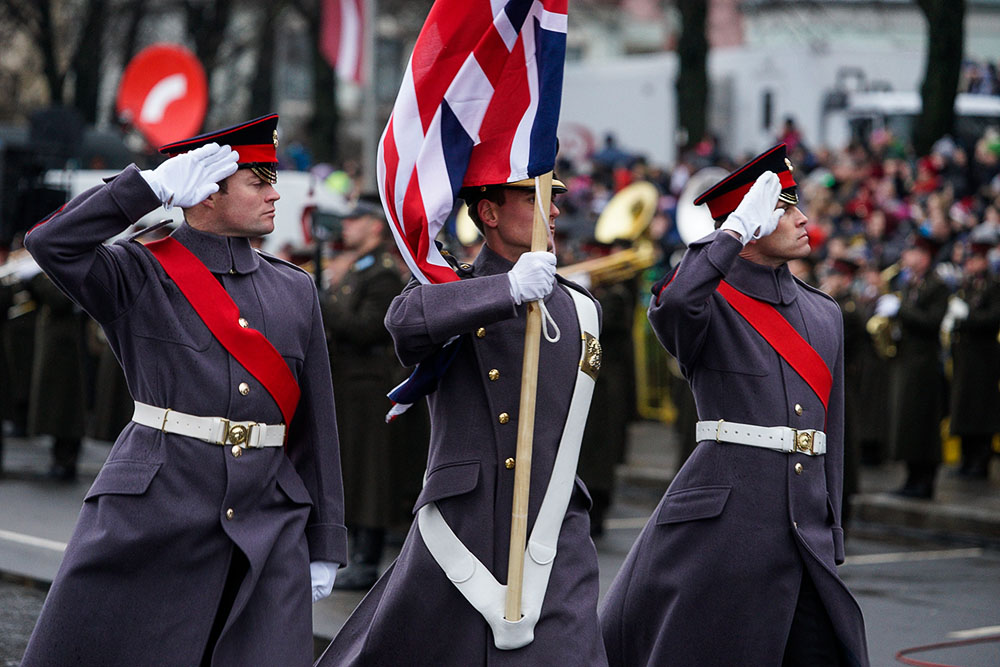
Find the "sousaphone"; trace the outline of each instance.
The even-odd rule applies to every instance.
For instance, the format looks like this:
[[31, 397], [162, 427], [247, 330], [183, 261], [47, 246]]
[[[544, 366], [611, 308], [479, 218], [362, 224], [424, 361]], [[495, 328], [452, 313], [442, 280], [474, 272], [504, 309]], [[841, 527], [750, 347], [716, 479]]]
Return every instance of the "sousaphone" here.
[[718, 183], [730, 173], [720, 167], [710, 166], [697, 171], [689, 178], [678, 199], [676, 211], [676, 223], [678, 234], [686, 246], [711, 232], [714, 228], [714, 221], [706, 205], [694, 205], [694, 200], [701, 194]]
[[602, 211], [595, 225], [594, 237], [599, 242], [608, 244], [623, 240], [632, 242], [632, 247], [605, 256], [587, 260], [558, 269], [560, 275], [590, 287], [623, 281], [636, 275], [656, 263], [656, 255], [652, 242], [644, 235], [658, 208], [659, 192], [655, 185], [646, 181], [639, 181], [623, 188], [611, 198]]

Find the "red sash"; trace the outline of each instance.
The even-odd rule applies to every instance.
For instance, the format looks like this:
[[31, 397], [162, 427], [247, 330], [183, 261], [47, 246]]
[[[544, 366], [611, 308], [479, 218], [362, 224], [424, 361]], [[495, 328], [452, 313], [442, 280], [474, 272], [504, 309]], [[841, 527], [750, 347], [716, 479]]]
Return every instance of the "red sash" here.
[[240, 312], [238, 307], [216, 278], [191, 251], [170, 236], [146, 245], [187, 299], [212, 333], [234, 358], [261, 383], [276, 402], [283, 416], [287, 433], [300, 396], [300, 388], [282, 356], [261, 332], [249, 327], [245, 328], [239, 325]]
[[724, 281], [721, 281], [717, 290], [730, 305], [740, 314], [805, 381], [820, 399], [826, 411], [832, 386], [832, 375], [830, 369], [816, 351], [773, 306], [743, 294]]

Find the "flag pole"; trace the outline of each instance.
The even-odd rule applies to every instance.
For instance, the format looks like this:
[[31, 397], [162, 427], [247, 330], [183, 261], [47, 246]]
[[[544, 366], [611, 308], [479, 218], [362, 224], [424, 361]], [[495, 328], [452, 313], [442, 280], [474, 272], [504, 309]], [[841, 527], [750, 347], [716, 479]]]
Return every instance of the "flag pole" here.
[[[527, 522], [535, 410], [541, 330], [541, 310], [537, 301], [527, 303], [527, 318], [525, 334], [515, 462], [514, 486], [505, 610], [505, 620], [516, 622], [521, 619], [521, 600], [527, 529]], [[536, 190], [536, 201], [531, 246], [531, 251], [546, 251], [549, 236], [548, 225], [553, 175], [551, 171], [535, 178]]]

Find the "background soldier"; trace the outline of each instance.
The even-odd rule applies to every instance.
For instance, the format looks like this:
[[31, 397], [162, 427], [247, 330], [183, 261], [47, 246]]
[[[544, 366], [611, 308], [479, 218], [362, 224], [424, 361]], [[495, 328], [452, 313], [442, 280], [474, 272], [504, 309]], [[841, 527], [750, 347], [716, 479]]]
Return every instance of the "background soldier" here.
[[58, 481], [75, 481], [77, 474], [77, 464], [86, 427], [88, 389], [85, 370], [85, 330], [87, 317], [43, 272], [31, 279], [30, 288], [39, 306], [36, 324], [36, 334], [28, 418], [28, 430], [31, 435], [48, 435], [53, 437], [48, 478]]
[[863, 350], [869, 339], [865, 326], [867, 319], [856, 298], [854, 280], [859, 267], [858, 261], [847, 256], [832, 261], [829, 271], [819, 288], [834, 298], [840, 307], [844, 322], [844, 470], [842, 513], [842, 525], [846, 530], [850, 517], [850, 497], [858, 492], [861, 431], [862, 427], [861, 412], [862, 360]]
[[898, 278], [900, 296], [890, 293], [879, 298], [875, 312], [890, 318], [898, 329], [897, 352], [890, 365], [889, 405], [890, 415], [890, 445], [896, 459], [907, 464], [907, 479], [897, 493], [905, 497], [928, 499], [933, 496], [936, 473], [941, 460], [941, 421], [947, 408], [945, 397], [946, 384], [941, 358], [940, 328], [948, 306], [949, 289], [933, 272], [933, 260], [941, 245], [931, 238], [915, 232], [902, 256], [902, 270]]
[[377, 196], [363, 198], [343, 220], [342, 234], [343, 250], [338, 259], [347, 269], [335, 277], [321, 299], [334, 384], [338, 391], [338, 426], [344, 482], [346, 523], [349, 531], [350, 563], [338, 576], [336, 589], [367, 590], [376, 582], [387, 529], [394, 519], [394, 458], [392, 454], [392, 430], [384, 418], [389, 404], [385, 394], [398, 382], [400, 371], [392, 346], [392, 339], [384, 324], [385, 313], [404, 285], [395, 259], [383, 242], [383, 233], [387, 228], [382, 208]]
[[986, 254], [996, 245], [996, 235], [989, 226], [982, 225], [973, 230], [963, 268], [963, 282], [957, 294], [951, 298], [948, 311], [955, 321], [950, 336], [953, 371], [951, 394], [950, 428], [952, 434], [961, 437], [962, 458], [959, 475], [984, 480], [988, 475], [994, 434], [1000, 431], [1000, 345], [997, 334], [1000, 329], [1000, 282], [990, 269]]

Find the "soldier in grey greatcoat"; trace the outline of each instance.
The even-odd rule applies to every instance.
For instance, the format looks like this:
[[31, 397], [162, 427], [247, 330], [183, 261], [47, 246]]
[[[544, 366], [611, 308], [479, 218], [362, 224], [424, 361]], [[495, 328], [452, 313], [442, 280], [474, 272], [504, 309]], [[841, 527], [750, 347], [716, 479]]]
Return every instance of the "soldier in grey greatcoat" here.
[[942, 458], [941, 435], [941, 422], [946, 412], [946, 384], [941, 353], [940, 330], [948, 305], [950, 289], [933, 271], [934, 258], [940, 247], [939, 242], [915, 232], [901, 258], [902, 270], [896, 280], [897, 293], [890, 293], [878, 298], [875, 313], [890, 318], [896, 335], [896, 354], [889, 364], [889, 421], [890, 447], [895, 458], [907, 464], [907, 479], [896, 493], [905, 497], [927, 499], [933, 496], [936, 474]]
[[[136, 406], [132, 422], [122, 431], [91, 488], [21, 665], [310, 665], [313, 656], [310, 600], [329, 594], [337, 563], [346, 562], [346, 540], [333, 394], [318, 297], [311, 276], [290, 264], [252, 249], [247, 237], [270, 233], [275, 221], [276, 114], [161, 148], [173, 157], [149, 172], [131, 166], [107, 182], [81, 194], [30, 232], [25, 244], [56, 284], [101, 324], [125, 372]], [[102, 244], [163, 203], [184, 208], [185, 222], [156, 248], [130, 240]], [[208, 310], [197, 307], [203, 294], [212, 295]], [[186, 290], [193, 271], [201, 291]], [[187, 258], [180, 269], [169, 258]], [[260, 354], [246, 357], [244, 344]]]
[[652, 328], [691, 384], [701, 421], [696, 428], [699, 445], [683, 465], [632, 548], [600, 607], [609, 664], [632, 667], [643, 665], [868, 665], [864, 624], [860, 608], [836, 572], [844, 557], [840, 510], [843, 465], [843, 340], [840, 310], [831, 298], [791, 276], [786, 261], [809, 254], [806, 218], [797, 207], [794, 183], [782, 143], [740, 168], [695, 201], [705, 202], [722, 227], [690, 245], [679, 267], [656, 285], [648, 313]]
[[[350, 617], [318, 663], [323, 666], [346, 665], [470, 666], [475, 665], [557, 665], [596, 667], [606, 664], [597, 615], [598, 580], [597, 553], [589, 535], [588, 492], [571, 471], [565, 490], [569, 503], [558, 515], [552, 540], [554, 561], [537, 551], [532, 557], [552, 564], [547, 586], [529, 592], [544, 597], [531, 642], [517, 649], [497, 649], [498, 636], [459, 586], [495, 577], [494, 585], [506, 582], [514, 477], [516, 440], [527, 302], [541, 299], [560, 330], [558, 342], [541, 341], [531, 471], [528, 531], [534, 530], [564, 432], [575, 427], [582, 434], [583, 424], [566, 423], [581, 365], [581, 331], [575, 301], [594, 302], [581, 288], [554, 276], [555, 256], [550, 252], [530, 252], [534, 197], [534, 181], [468, 188], [462, 192], [487, 241], [473, 263], [458, 267], [461, 280], [439, 284], [411, 284], [393, 301], [385, 320], [400, 360], [408, 366], [423, 362], [455, 336], [459, 347], [433, 393], [427, 396], [431, 419], [431, 438], [424, 486], [414, 510], [417, 514], [398, 557]], [[444, 549], [423, 526], [432, 524], [441, 518], [461, 543]], [[550, 231], [559, 212], [553, 203], [550, 210]], [[465, 571], [466, 564], [477, 561], [474, 572]], [[448, 575], [440, 558], [450, 559]], [[484, 596], [503, 607], [489, 592]]]
[[948, 311], [954, 323], [950, 333], [951, 354], [953, 365], [950, 419], [951, 433], [960, 437], [962, 454], [959, 475], [982, 479], [988, 476], [993, 437], [1000, 431], [1000, 326], [1000, 280], [990, 271], [987, 254], [996, 244], [996, 235], [982, 226], [973, 231], [963, 267], [963, 281], [959, 290], [949, 303]]
[[339, 573], [335, 588], [346, 590], [367, 590], [376, 582], [387, 530], [393, 522], [394, 480], [393, 431], [384, 419], [389, 404], [385, 393], [401, 380], [390, 334], [384, 324], [385, 312], [405, 285], [392, 254], [384, 247], [383, 230], [387, 229], [381, 203], [375, 202], [363, 198], [343, 219], [342, 235], [343, 251], [336, 259], [350, 262], [321, 295], [321, 299], [334, 384], [339, 393], [338, 427], [344, 483], [346, 522], [349, 532], [349, 564]]

